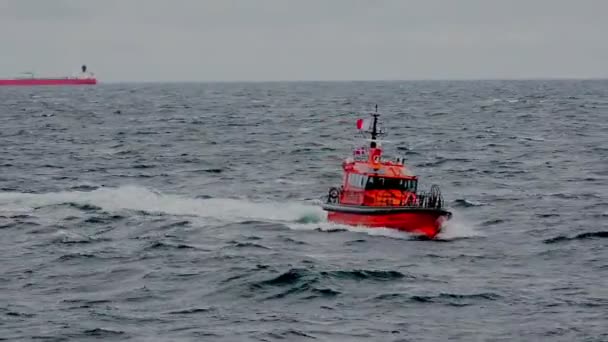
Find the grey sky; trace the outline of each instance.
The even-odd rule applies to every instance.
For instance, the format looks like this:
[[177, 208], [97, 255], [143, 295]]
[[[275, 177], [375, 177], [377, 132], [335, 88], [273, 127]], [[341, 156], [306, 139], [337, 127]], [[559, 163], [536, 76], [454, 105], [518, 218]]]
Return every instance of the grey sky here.
[[129, 81], [297, 80], [507, 78], [608, 77], [608, 1], [602, 0], [306, 0], [0, 0], [0, 75], [5, 77], [32, 70], [39, 75], [75, 74], [81, 64], [87, 64], [102, 82]]

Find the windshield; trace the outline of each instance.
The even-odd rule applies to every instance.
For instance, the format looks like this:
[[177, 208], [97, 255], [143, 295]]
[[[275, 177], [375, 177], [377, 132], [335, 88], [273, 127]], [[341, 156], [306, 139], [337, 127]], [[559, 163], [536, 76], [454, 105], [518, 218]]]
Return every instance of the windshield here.
[[368, 190], [400, 190], [405, 191], [416, 192], [417, 186], [417, 180], [409, 179], [390, 178], [380, 177], [369, 177], [365, 189]]

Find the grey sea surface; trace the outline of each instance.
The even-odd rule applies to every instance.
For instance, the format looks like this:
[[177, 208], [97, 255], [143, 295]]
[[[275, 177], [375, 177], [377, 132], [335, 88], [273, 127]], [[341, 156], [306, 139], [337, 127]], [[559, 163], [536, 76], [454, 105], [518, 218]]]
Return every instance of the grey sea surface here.
[[[101, 84], [90, 87], [0, 87], [0, 340], [81, 341], [100, 339], [106, 341], [488, 341], [608, 341], [608, 81], [554, 80], [550, 81], [490, 81]], [[341, 163], [358, 145], [355, 119], [366, 117], [377, 103], [386, 134], [385, 154], [402, 157], [420, 178], [419, 189], [438, 184], [454, 216], [437, 241], [422, 240], [394, 230], [350, 227], [328, 223], [318, 200], [341, 181]]]

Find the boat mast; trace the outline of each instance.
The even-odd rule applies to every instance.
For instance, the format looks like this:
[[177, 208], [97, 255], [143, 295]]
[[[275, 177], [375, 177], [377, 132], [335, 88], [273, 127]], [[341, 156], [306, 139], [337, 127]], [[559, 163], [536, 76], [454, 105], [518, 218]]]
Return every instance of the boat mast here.
[[377, 127], [377, 119], [379, 115], [377, 111], [378, 107], [377, 103], [375, 107], [376, 111], [377, 112], [371, 114], [374, 118], [372, 130], [371, 135], [371, 141], [372, 139], [370, 146], [371, 148], [375, 148], [376, 146], [376, 139], [378, 134]]

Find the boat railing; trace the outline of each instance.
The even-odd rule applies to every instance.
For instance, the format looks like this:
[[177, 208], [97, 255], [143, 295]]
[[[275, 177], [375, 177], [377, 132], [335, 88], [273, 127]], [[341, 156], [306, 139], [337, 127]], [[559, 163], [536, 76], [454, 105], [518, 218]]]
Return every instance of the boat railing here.
[[434, 193], [433, 191], [427, 192], [418, 192], [416, 199], [416, 206], [423, 208], [428, 208], [439, 209], [443, 208], [444, 202], [443, 196], [439, 193]]
[[[378, 196], [375, 196], [375, 203], [386, 206], [393, 206], [419, 208], [438, 209], [443, 208], [445, 202], [438, 186], [434, 184], [428, 192], [424, 191], [417, 192], [413, 197], [411, 192], [403, 191], [387, 191]], [[328, 203], [338, 204], [340, 200], [342, 191], [339, 188], [331, 187], [327, 196], [326, 201]]]

